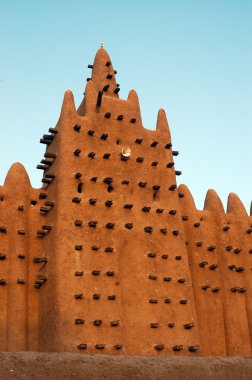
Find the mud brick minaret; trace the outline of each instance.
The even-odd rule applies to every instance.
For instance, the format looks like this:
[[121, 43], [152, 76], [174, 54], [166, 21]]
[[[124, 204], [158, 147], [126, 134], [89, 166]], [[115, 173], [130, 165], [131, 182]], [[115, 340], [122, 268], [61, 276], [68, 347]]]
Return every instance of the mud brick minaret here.
[[175, 170], [173, 157], [179, 153], [173, 150], [169, 128], [164, 109], [158, 112], [156, 131], [146, 130], [142, 124], [138, 97], [133, 89], [126, 100], [119, 99], [119, 86], [116, 82], [116, 72], [105, 49], [100, 48], [92, 66], [92, 76], [88, 79], [83, 100], [77, 111], [71, 90], [65, 93], [59, 122], [40, 141], [47, 146], [44, 156], [37, 168], [44, 171], [41, 189], [32, 189], [28, 177], [21, 164], [13, 164], [0, 191], [0, 351], [57, 351], [133, 355], [251, 355], [252, 313], [252, 238], [252, 221], [236, 194], [230, 193], [226, 214], [217, 194], [212, 189], [207, 193], [204, 210], [197, 210], [192, 196], [184, 184], [177, 188], [176, 177], [182, 172]]

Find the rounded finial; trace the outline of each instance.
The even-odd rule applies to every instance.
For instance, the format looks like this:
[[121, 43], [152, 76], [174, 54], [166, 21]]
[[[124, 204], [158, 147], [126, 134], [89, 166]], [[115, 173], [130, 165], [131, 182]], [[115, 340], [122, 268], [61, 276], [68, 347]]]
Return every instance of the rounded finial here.
[[103, 42], [101, 42], [101, 48], [105, 47], [104, 46]]

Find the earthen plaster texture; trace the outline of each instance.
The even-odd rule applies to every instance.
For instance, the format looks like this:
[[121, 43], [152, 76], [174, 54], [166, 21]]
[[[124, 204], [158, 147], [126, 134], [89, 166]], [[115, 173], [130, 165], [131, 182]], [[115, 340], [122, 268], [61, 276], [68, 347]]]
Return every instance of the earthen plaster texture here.
[[0, 191], [0, 351], [61, 351], [118, 355], [183, 355], [200, 356], [251, 355], [252, 311], [251, 290], [252, 249], [251, 220], [236, 194], [230, 194], [226, 214], [215, 190], [208, 190], [203, 211], [197, 210], [192, 196], [185, 185], [177, 186], [175, 177], [181, 173], [175, 169], [173, 157], [178, 153], [173, 150], [169, 128], [164, 109], [158, 112], [156, 131], [143, 128], [138, 97], [133, 89], [126, 100], [121, 100], [112, 63], [105, 49], [101, 48], [97, 52], [81, 106], [76, 110], [72, 91], [65, 92], [59, 122], [41, 141], [47, 148], [39, 168], [44, 170], [41, 189], [33, 189], [23, 166], [17, 163], [12, 166]]

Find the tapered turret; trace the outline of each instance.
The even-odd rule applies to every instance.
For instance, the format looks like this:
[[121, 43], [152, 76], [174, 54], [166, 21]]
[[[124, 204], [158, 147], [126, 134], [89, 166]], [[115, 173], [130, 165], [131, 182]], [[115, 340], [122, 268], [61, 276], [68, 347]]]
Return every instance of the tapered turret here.
[[228, 213], [232, 213], [236, 215], [240, 218], [245, 218], [246, 220], [248, 216], [245, 208], [239, 197], [234, 193], [230, 193], [228, 197], [227, 212]]
[[183, 194], [183, 198], [179, 198], [182, 200], [180, 201], [185, 201], [187, 208], [190, 208], [192, 210], [196, 210], [196, 207], [194, 199], [188, 187], [184, 184], [180, 184], [178, 188], [178, 192], [179, 194]]
[[225, 212], [221, 201], [217, 193], [214, 189], [209, 189], [207, 192], [205, 199], [204, 208], [204, 210], [210, 210], [216, 213], [219, 213], [224, 214]]
[[62, 105], [60, 117], [62, 118], [66, 118], [67, 117], [71, 114], [73, 115], [76, 114], [76, 110], [73, 93], [69, 90], [67, 90], [64, 95], [64, 97]]
[[92, 77], [91, 77], [97, 91], [103, 91], [103, 95], [105, 95], [118, 98], [119, 90], [117, 86], [115, 73], [116, 73], [114, 69], [110, 58], [106, 50], [102, 46], [97, 52], [94, 61], [92, 71]]
[[133, 89], [129, 92], [127, 99], [127, 100], [132, 106], [135, 112], [136, 117], [139, 122], [139, 123], [137, 124], [142, 125], [141, 111], [140, 108], [139, 100], [137, 92]]
[[160, 108], [158, 112], [157, 122], [156, 129], [158, 133], [162, 136], [165, 136], [170, 143], [171, 138], [168, 121], [164, 109]]
[[24, 191], [31, 187], [30, 181], [27, 173], [24, 167], [21, 163], [17, 162], [13, 164], [12, 165], [7, 174], [5, 179], [4, 186], [12, 187], [12, 191], [19, 191], [17, 192]]

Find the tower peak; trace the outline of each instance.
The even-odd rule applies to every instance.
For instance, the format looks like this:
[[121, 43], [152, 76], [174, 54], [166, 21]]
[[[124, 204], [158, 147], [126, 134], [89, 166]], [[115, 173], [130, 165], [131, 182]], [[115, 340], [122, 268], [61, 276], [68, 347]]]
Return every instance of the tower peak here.
[[104, 96], [109, 96], [117, 98], [119, 97], [118, 94], [120, 90], [116, 82], [116, 78], [115, 76], [116, 72], [113, 68], [113, 66], [109, 55], [103, 46], [103, 43], [101, 43], [101, 47], [98, 50], [95, 57], [92, 70], [92, 74], [91, 79], [94, 84], [97, 91], [102, 91]]
[[[17, 162], [16, 162], [11, 165], [11, 166], [6, 176], [5, 180], [4, 185], [12, 188], [12, 191], [16, 191], [16, 192], [20, 191], [20, 187], [22, 189], [27, 189], [31, 187], [30, 180], [25, 168], [21, 163]], [[19, 186], [16, 186], [18, 182]]]

